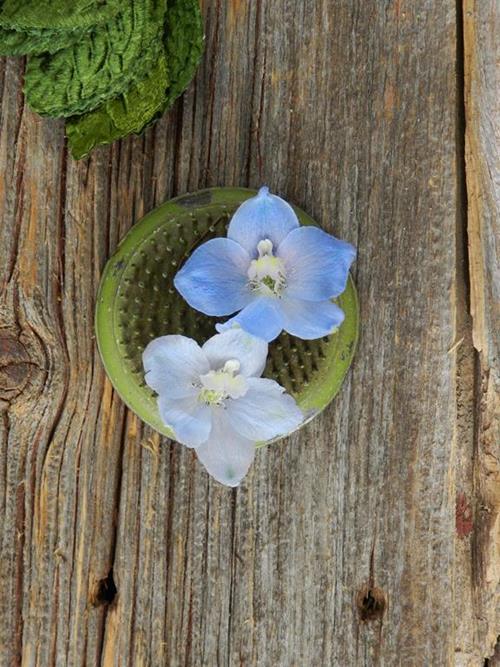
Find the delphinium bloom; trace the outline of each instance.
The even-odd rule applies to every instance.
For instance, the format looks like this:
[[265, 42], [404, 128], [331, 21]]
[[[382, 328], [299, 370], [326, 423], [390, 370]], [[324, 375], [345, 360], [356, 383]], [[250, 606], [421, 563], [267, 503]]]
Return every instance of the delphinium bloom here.
[[178, 335], [169, 335], [155, 339], [146, 348], [143, 355], [146, 382], [158, 395], [158, 406], [161, 419], [172, 428], [178, 441], [188, 447], [194, 448], [200, 461], [215, 479], [227, 486], [237, 486], [246, 474], [254, 458], [256, 443], [290, 433], [302, 423], [304, 417], [296, 402], [277, 382], [260, 377], [265, 367], [268, 349], [267, 343], [246, 333], [239, 327], [211, 337], [201, 348], [193, 339]]
[[231, 219], [226, 238], [216, 238], [208, 241], [195, 250], [175, 277], [174, 284], [189, 305], [207, 315], [219, 317], [239, 314], [216, 328], [222, 332], [237, 323], [249, 333], [271, 342], [284, 330], [294, 336], [305, 339], [315, 339], [330, 334], [338, 328], [344, 319], [344, 312], [331, 301], [345, 290], [350, 267], [356, 255], [354, 247], [345, 241], [339, 240], [314, 226], [301, 226], [293, 209], [286, 201], [270, 193], [268, 187], [262, 187], [258, 194], [242, 204]]

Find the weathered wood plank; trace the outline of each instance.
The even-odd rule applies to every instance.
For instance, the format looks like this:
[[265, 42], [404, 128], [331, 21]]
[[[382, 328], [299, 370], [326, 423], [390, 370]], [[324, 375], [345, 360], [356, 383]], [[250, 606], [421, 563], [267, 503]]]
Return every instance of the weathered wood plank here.
[[[0, 170], [1, 263], [0, 396], [0, 511], [3, 518], [0, 605], [0, 663], [31, 665], [303, 665], [445, 665], [457, 662], [457, 648], [479, 667], [494, 626], [470, 616], [465, 627], [453, 581], [465, 581], [479, 601], [476, 610], [492, 609], [493, 591], [482, 571], [473, 582], [467, 575], [492, 545], [493, 524], [465, 536], [456, 555], [455, 511], [457, 490], [475, 492], [474, 475], [483, 480], [474, 504], [484, 497], [486, 478], [470, 466], [457, 471], [457, 450], [472, 451], [474, 433], [488, 433], [483, 416], [480, 430], [457, 430], [457, 413], [471, 411], [475, 401], [473, 365], [460, 359], [459, 338], [470, 331], [460, 309], [467, 287], [460, 259], [460, 161], [457, 84], [457, 18], [454, 3], [392, 1], [268, 0], [204, 0], [207, 52], [195, 82], [174, 111], [141, 138], [129, 139], [77, 163], [66, 157], [61, 124], [36, 117], [23, 106], [21, 62], [5, 60], [1, 69]], [[209, 481], [191, 452], [160, 438], [126, 411], [103, 375], [93, 338], [93, 304], [102, 266], [135, 219], [170, 196], [209, 185], [259, 185], [264, 182], [306, 209], [331, 231], [358, 244], [357, 273], [363, 328], [357, 360], [339, 399], [320, 418], [288, 442], [262, 451], [250, 476], [238, 491], [226, 490]], [[456, 633], [459, 628], [468, 638], [466, 654]], [[492, 242], [488, 221], [481, 243]], [[494, 305], [487, 294], [480, 303]]]
[[492, 656], [500, 634], [500, 132], [499, 73], [500, 52], [498, 38], [500, 31], [500, 7], [493, 1], [464, 0], [464, 65], [465, 71], [466, 149], [469, 259], [471, 292], [470, 305], [473, 324], [472, 334], [474, 346], [477, 351], [477, 404], [475, 426], [474, 451], [475, 531], [473, 543], [472, 594], [473, 609], [478, 620], [477, 637], [474, 645], [481, 656]]

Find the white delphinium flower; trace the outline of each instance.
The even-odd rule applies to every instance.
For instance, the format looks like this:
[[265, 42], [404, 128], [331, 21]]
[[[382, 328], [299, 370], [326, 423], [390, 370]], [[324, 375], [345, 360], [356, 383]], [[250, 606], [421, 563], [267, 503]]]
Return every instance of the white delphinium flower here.
[[260, 377], [265, 367], [268, 349], [266, 342], [248, 334], [240, 328], [233, 328], [211, 338], [201, 347], [192, 339], [178, 335], [169, 335], [153, 340], [143, 353], [146, 383], [158, 394], [158, 405], [161, 419], [173, 429], [177, 440], [188, 447], [194, 448], [200, 461], [215, 479], [227, 486], [237, 486], [246, 474], [254, 458], [256, 443], [287, 434], [296, 429], [305, 418], [294, 400], [276, 381]]

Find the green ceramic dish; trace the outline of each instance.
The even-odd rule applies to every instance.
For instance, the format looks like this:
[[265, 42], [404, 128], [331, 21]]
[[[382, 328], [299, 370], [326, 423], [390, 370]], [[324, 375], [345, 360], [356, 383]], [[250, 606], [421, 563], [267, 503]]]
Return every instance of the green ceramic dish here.
[[[97, 298], [96, 317], [97, 342], [106, 371], [113, 385], [123, 400], [141, 419], [166, 436], [174, 438], [172, 430], [161, 422], [158, 412], [155, 394], [145, 385], [142, 364], [142, 352], [151, 339], [168, 334], [184, 334], [202, 343], [215, 334], [215, 323], [221, 320], [202, 315], [189, 307], [173, 286], [173, 278], [184, 261], [197, 246], [211, 238], [225, 235], [230, 218], [241, 203], [256, 194], [254, 190], [238, 188], [214, 188], [182, 196], [167, 202], [147, 215], [131, 229], [105, 267]], [[358, 332], [358, 303], [354, 282], [349, 278], [347, 289], [335, 302], [345, 311], [346, 319], [337, 332], [328, 337], [313, 341], [304, 341], [284, 333], [270, 345], [268, 362], [263, 376], [275, 379], [295, 397], [306, 416], [304, 424], [326, 407], [338, 392], [354, 356]], [[303, 211], [294, 207], [302, 225], [308, 225], [316, 223]]]

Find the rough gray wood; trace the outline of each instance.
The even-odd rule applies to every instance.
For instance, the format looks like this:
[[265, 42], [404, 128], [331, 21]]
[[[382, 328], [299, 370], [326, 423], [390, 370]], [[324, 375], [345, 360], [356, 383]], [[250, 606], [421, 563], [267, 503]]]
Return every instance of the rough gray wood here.
[[466, 135], [465, 152], [467, 172], [469, 264], [470, 268], [470, 303], [473, 326], [472, 337], [477, 356], [476, 363], [476, 399], [474, 449], [474, 492], [476, 505], [476, 527], [473, 545], [473, 561], [475, 565], [471, 572], [473, 611], [478, 620], [477, 636], [483, 639], [482, 654], [492, 655], [498, 640], [496, 659], [500, 659], [500, 101], [500, 41], [500, 5], [494, 1], [464, 0], [464, 44]]
[[[459, 23], [454, 2], [356, 0], [227, 0], [205, 0], [206, 54], [195, 81], [175, 110], [144, 135], [95, 152], [90, 159], [76, 164], [67, 156], [61, 124], [34, 116], [23, 104], [21, 61], [3, 60], [0, 133], [1, 300], [0, 345], [0, 510], [3, 521], [0, 578], [0, 665], [74, 666], [253, 665], [266, 666], [483, 665], [495, 633], [491, 582], [480, 568], [492, 545], [493, 525], [477, 522], [483, 499], [481, 433], [487, 434], [467, 315], [468, 283], [464, 265], [463, 175]], [[93, 339], [94, 299], [103, 265], [134, 221], [172, 195], [210, 185], [259, 185], [264, 183], [304, 208], [328, 229], [358, 245], [355, 274], [361, 301], [362, 334], [357, 359], [339, 398], [323, 415], [287, 442], [263, 450], [242, 488], [232, 492], [210, 481], [191, 452], [160, 438], [125, 409], [103, 374]], [[487, 222], [482, 239], [490, 249], [493, 222]], [[473, 613], [464, 610], [464, 602], [474, 599]], [[489, 291], [483, 301], [495, 312]], [[499, 355], [484, 362], [492, 369]]]

